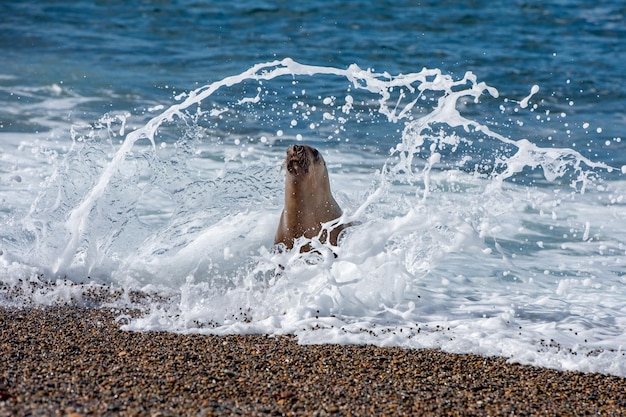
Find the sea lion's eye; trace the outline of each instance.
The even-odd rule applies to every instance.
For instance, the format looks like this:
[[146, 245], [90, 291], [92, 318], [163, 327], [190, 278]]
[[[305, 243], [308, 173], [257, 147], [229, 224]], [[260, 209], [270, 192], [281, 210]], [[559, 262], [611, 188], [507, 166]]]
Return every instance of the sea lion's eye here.
[[319, 151], [317, 149], [313, 149], [313, 155], [316, 161], [317, 159], [318, 161], [320, 154], [319, 156]]

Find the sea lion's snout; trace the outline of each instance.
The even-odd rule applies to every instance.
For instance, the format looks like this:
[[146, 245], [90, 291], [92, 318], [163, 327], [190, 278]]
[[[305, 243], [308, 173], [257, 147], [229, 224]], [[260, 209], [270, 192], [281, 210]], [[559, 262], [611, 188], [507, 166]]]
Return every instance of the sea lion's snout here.
[[304, 174], [308, 172], [309, 163], [309, 159], [305, 147], [300, 145], [293, 145], [288, 148], [286, 158], [286, 167], [288, 172], [293, 175]]

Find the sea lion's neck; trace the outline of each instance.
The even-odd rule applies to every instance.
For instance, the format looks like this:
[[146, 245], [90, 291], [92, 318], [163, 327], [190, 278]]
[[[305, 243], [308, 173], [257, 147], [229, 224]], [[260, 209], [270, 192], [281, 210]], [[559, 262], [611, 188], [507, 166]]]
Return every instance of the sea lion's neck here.
[[311, 183], [311, 178], [304, 179], [295, 177], [292, 175], [287, 175], [285, 189], [285, 208], [291, 213], [297, 213], [301, 211], [297, 209], [303, 207], [303, 203], [306, 201], [305, 206], [312, 210], [322, 208], [334, 203], [330, 188], [330, 184], [326, 175], [318, 182]]

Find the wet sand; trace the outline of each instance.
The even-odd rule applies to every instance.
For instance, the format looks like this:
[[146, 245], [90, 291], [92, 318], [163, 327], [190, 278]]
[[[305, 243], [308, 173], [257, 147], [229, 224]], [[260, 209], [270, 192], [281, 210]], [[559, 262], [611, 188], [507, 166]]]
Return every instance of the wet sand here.
[[101, 415], [145, 416], [194, 415], [306, 415], [317, 416], [340, 415], [581, 415], [626, 415], [626, 378], [596, 374], [558, 371], [506, 363], [505, 359], [443, 353], [439, 351], [331, 345], [300, 346], [292, 337], [182, 335], [160, 332], [137, 333], [121, 331], [115, 320], [117, 311], [68, 307], [40, 309], [0, 309], [0, 416]]

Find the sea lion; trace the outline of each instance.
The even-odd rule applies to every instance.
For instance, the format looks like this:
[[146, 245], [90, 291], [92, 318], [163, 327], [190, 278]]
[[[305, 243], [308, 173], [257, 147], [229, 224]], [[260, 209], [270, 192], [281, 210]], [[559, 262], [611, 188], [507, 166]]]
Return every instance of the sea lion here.
[[[304, 145], [291, 145], [287, 151], [284, 165], [286, 169], [285, 194], [285, 204], [280, 219], [274, 242], [276, 244], [282, 244], [288, 249], [293, 249], [294, 240], [303, 236], [310, 239], [317, 236], [322, 229], [321, 224], [337, 219], [342, 215], [342, 211], [331, 192], [328, 173], [324, 159], [318, 150], [310, 146]], [[338, 234], [347, 226], [340, 225], [331, 230], [329, 240], [332, 245], [337, 245]], [[328, 241], [327, 233], [325, 231], [320, 237], [321, 242]], [[309, 251], [311, 247], [307, 245], [301, 248], [301, 252]]]

